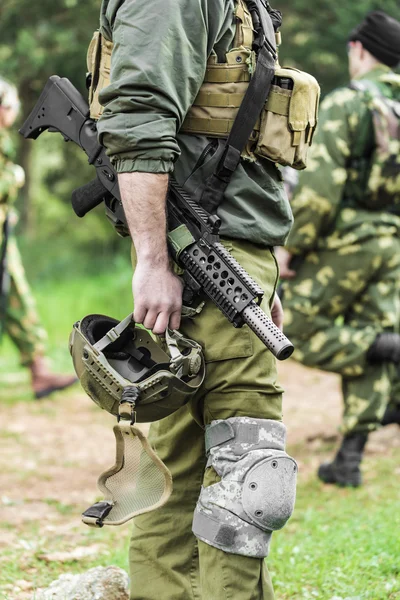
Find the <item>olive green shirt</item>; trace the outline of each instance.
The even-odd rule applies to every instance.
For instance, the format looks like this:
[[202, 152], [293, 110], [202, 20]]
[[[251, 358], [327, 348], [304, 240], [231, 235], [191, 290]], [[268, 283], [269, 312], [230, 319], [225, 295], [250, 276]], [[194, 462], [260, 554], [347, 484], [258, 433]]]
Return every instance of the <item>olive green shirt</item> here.
[[[155, 0], [146, 3], [136, 0], [103, 0], [101, 10], [101, 31], [105, 38], [114, 41], [111, 68], [111, 83], [99, 96], [105, 108], [99, 123], [99, 135], [117, 171], [124, 172], [174, 173], [175, 178], [199, 199], [208, 176], [213, 172], [222, 150], [223, 144], [219, 139], [217, 152], [207, 154], [204, 161], [199, 161], [213, 140], [204, 136], [179, 134], [179, 129], [203, 82], [208, 57], [214, 49], [221, 62], [232, 45], [235, 31], [234, 14], [234, 0]], [[224, 200], [218, 211], [222, 221], [221, 234], [227, 237], [244, 239], [267, 246], [284, 244], [292, 222], [291, 210], [282, 185], [280, 173], [275, 164], [264, 159], [253, 162], [241, 161], [225, 193]]]
[[[347, 87], [335, 90], [325, 98], [320, 107], [318, 127], [309, 155], [309, 163], [306, 171], [302, 172], [292, 202], [292, 206], [295, 222], [286, 244], [287, 249], [293, 254], [304, 254], [316, 248], [336, 248], [379, 235], [398, 235], [400, 231], [400, 217], [387, 211], [367, 210], [348, 197], [350, 189], [354, 196], [362, 196], [364, 190], [355, 188], [351, 181], [351, 170], [348, 166], [351, 158], [362, 156], [363, 147], [371, 149], [373, 145], [373, 128], [371, 115], [365, 99], [365, 93]], [[379, 65], [359, 79], [368, 82], [381, 94], [394, 99], [400, 99], [400, 76], [395, 74], [389, 67]]]

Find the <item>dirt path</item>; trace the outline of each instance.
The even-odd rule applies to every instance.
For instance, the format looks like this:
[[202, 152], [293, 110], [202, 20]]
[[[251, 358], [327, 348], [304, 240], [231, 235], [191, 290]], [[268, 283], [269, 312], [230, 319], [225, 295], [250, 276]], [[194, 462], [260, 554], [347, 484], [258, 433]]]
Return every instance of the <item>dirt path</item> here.
[[[81, 526], [78, 516], [81, 510], [92, 503], [97, 494], [96, 481], [99, 474], [112, 465], [114, 456], [113, 417], [98, 409], [76, 386], [73, 392], [60, 394], [52, 400], [37, 402], [22, 402], [12, 405], [0, 405], [0, 551], [20, 546], [25, 532], [40, 524], [41, 531], [54, 532], [70, 540], [81, 535], [78, 531]], [[280, 365], [281, 380], [286, 390], [284, 416], [289, 433], [289, 447], [299, 460], [301, 477], [314, 476], [314, 471], [321, 458], [329, 455], [336, 438], [341, 410], [341, 398], [338, 378], [302, 367], [292, 361]], [[389, 448], [400, 445], [400, 438], [397, 427], [390, 427], [372, 435], [368, 445], [368, 453], [386, 453]]]

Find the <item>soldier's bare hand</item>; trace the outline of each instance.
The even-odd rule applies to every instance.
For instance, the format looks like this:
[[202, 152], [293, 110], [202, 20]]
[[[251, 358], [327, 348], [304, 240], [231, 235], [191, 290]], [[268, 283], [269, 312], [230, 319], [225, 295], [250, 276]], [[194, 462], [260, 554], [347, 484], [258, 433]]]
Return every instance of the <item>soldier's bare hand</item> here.
[[288, 252], [285, 248], [281, 247], [275, 248], [275, 255], [278, 263], [280, 274], [280, 279], [291, 279], [296, 276], [296, 271], [290, 268], [290, 263], [292, 258], [292, 254]]
[[182, 294], [183, 286], [181, 280], [170, 270], [169, 266], [153, 264], [139, 261], [135, 270], [132, 282], [132, 286], [134, 301], [134, 321], [142, 324], [148, 329], [152, 330], [154, 334], [162, 335], [168, 327], [172, 329], [178, 329], [180, 325], [182, 301]]

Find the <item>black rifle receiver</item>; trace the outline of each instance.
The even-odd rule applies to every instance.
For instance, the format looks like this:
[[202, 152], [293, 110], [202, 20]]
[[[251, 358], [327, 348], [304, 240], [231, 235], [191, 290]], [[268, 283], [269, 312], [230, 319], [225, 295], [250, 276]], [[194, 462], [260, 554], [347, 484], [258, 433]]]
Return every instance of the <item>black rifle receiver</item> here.
[[[169, 252], [172, 257], [184, 270], [185, 288], [190, 290], [192, 297], [202, 292], [211, 299], [234, 326], [239, 328], [246, 323], [279, 360], [287, 359], [293, 352], [293, 345], [259, 306], [264, 292], [223, 246], [218, 235], [220, 220], [216, 215], [208, 215], [171, 176], [167, 202]], [[75, 213], [81, 217], [104, 201], [107, 215], [120, 234], [129, 236], [119, 191], [117, 177], [103, 146], [98, 143], [96, 122], [90, 118], [88, 104], [68, 79], [51, 76], [38, 101], [19, 132], [26, 138], [36, 139], [44, 130], [60, 132], [66, 141], [72, 141], [80, 146], [88, 156], [88, 160], [96, 169], [96, 179], [73, 192], [72, 205]], [[176, 244], [176, 235], [178, 228], [185, 233], [185, 245]]]

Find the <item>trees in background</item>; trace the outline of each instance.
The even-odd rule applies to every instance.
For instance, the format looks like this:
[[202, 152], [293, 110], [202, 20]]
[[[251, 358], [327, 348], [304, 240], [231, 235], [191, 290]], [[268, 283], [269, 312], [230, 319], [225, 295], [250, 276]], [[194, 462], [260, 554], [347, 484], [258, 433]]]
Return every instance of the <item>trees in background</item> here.
[[[0, 74], [17, 85], [21, 99], [22, 115], [27, 115], [36, 101], [48, 77], [54, 74], [65, 76], [72, 80], [82, 93], [85, 93], [86, 51], [93, 32], [98, 26], [100, 0], [41, 0], [37, 3], [33, 0], [2, 0], [0, 11]], [[26, 185], [23, 191], [22, 216], [24, 227], [32, 230], [34, 223], [34, 197], [37, 192], [36, 179], [32, 173], [32, 152], [35, 147], [31, 142], [19, 142], [19, 161], [26, 171]], [[73, 172], [68, 175], [72, 178]]]

